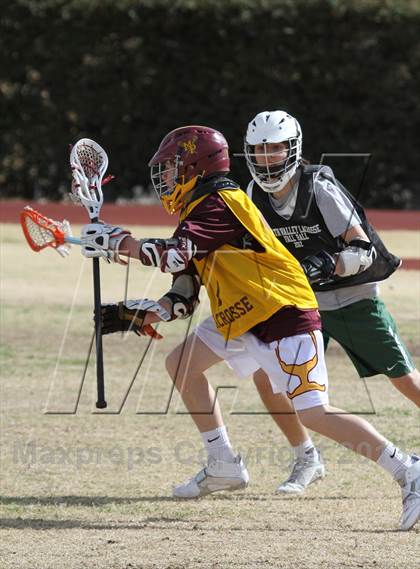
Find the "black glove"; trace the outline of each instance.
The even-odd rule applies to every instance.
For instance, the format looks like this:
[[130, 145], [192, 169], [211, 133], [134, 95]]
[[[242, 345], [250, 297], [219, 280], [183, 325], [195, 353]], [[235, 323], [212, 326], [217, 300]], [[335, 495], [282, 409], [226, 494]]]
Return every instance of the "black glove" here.
[[130, 330], [134, 332], [138, 335], [141, 335], [140, 331], [147, 311], [143, 310], [130, 309], [125, 306], [123, 302], [119, 302], [118, 304], [105, 304], [101, 305], [102, 334], [104, 335], [121, 331], [126, 331]]
[[[166, 321], [171, 320], [171, 316], [164, 307], [154, 300], [144, 299], [138, 299], [136, 300], [128, 300], [114, 304], [105, 304], [101, 305], [102, 334], [107, 334], [122, 331], [132, 330], [138, 335], [147, 335], [152, 336], [152, 331], [155, 333], [154, 329], [149, 325], [143, 328], [144, 319], [148, 312], [157, 314], [161, 320]], [[160, 336], [156, 333], [155, 337]]]
[[331, 278], [335, 271], [336, 263], [333, 257], [327, 251], [320, 251], [318, 254], [307, 257], [301, 261], [301, 265], [310, 284], [314, 284], [324, 282]]

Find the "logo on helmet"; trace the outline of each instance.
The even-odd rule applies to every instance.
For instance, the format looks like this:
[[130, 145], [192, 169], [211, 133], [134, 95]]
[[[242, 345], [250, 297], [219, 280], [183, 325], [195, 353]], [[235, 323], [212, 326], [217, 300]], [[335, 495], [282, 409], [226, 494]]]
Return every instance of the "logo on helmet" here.
[[178, 144], [184, 149], [184, 151], [192, 155], [196, 153], [197, 146], [196, 144], [197, 136], [194, 136], [191, 140], [179, 142]]

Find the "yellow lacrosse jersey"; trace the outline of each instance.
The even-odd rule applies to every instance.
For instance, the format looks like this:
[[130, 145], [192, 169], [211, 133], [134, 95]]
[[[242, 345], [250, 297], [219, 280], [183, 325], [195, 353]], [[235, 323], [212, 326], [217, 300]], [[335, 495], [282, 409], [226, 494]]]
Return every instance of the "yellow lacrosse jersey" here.
[[[294, 306], [301, 309], [316, 309], [318, 305], [314, 294], [298, 261], [278, 240], [260, 212], [244, 192], [239, 190], [219, 190], [218, 193], [232, 212], [246, 229], [264, 248], [265, 252], [256, 252], [250, 249], [242, 249], [229, 245], [224, 245], [200, 260], [192, 259], [209, 296], [213, 318], [220, 333], [227, 339], [236, 337], [246, 332], [259, 323], [264, 321], [285, 306]], [[188, 203], [181, 215], [181, 222], [206, 196]]]

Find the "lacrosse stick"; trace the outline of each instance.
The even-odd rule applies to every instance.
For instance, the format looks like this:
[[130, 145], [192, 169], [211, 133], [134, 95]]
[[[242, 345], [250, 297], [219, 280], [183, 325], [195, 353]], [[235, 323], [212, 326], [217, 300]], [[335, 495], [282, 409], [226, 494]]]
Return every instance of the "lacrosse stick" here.
[[32, 250], [38, 252], [48, 247], [54, 248], [63, 258], [69, 254], [69, 246], [65, 244], [74, 244], [81, 245], [81, 240], [72, 236], [71, 227], [67, 219], [61, 222], [55, 221], [43, 215], [29, 206], [25, 206], [20, 215], [20, 222], [27, 241]]
[[[80, 203], [87, 209], [91, 222], [95, 223], [99, 221], [99, 213], [103, 203], [102, 180], [108, 166], [108, 156], [101, 146], [94, 141], [86, 138], [78, 141], [72, 148], [70, 156], [70, 164], [72, 171], [72, 183], [71, 192], [73, 200]], [[101, 319], [100, 315], [101, 305], [99, 258], [93, 258], [93, 274], [95, 317], [96, 359], [97, 393], [96, 408], [106, 408], [107, 404], [105, 399]]]

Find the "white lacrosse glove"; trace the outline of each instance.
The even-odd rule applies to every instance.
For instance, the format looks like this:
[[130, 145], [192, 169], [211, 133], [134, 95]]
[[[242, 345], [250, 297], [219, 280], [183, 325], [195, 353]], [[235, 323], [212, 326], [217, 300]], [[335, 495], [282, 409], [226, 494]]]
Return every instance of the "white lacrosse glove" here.
[[[71, 244], [69, 243], [65, 243], [65, 244], [57, 246], [55, 249], [59, 255], [65, 258], [66, 257], [70, 254]], [[73, 237], [73, 236], [70, 223], [66, 220], [63, 220], [60, 224], [60, 228], [63, 232], [66, 238], [67, 237]]]
[[119, 257], [119, 248], [125, 237], [132, 233], [119, 227], [101, 223], [92, 223], [85, 225], [82, 229], [81, 237], [82, 245], [82, 254], [88, 258], [103, 258], [110, 262], [114, 262], [126, 265], [128, 263]]
[[358, 274], [364, 271], [370, 267], [376, 257], [376, 250], [373, 243], [359, 239], [353, 239], [346, 248], [338, 254], [336, 261], [336, 267], [335, 274], [341, 277], [346, 277]]

